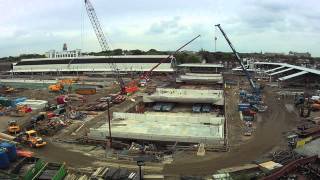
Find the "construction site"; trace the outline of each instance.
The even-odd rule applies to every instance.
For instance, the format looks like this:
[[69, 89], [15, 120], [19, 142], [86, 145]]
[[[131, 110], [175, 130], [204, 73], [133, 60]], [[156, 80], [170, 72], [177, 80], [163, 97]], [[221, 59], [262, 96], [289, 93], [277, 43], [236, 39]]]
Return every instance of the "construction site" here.
[[[215, 27], [231, 50], [236, 67], [228, 68], [222, 63], [178, 63], [176, 57], [184, 48], [198, 39], [199, 35], [186, 42], [169, 54], [155, 55], [87, 56], [82, 55], [80, 50], [68, 50], [67, 45], [63, 44], [63, 51], [49, 51], [45, 58], [35, 58], [23, 59], [13, 64], [11, 69], [0, 74], [0, 179], [51, 179], [55, 180], [96, 179], [120, 180], [129, 179], [218, 179], [320, 179], [320, 110], [319, 70], [285, 63], [277, 63], [258, 61], [245, 61], [237, 51], [221, 25], [217, 23]], [[94, 8], [89, 0], [85, 0], [85, 8], [102, 50], [106, 51], [110, 50]]]

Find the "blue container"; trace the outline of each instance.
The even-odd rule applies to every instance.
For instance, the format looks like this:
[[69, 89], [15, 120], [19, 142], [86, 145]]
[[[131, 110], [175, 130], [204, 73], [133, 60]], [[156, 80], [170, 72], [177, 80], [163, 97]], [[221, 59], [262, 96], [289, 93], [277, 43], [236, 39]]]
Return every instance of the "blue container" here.
[[25, 97], [20, 97], [22, 98], [17, 98], [13, 100], [13, 104], [11, 105], [15, 106], [19, 103], [23, 102], [28, 99]]
[[238, 106], [240, 108], [249, 108], [250, 106], [250, 104], [248, 103], [239, 103]]
[[249, 109], [249, 107], [239, 107], [238, 111], [245, 111]]
[[6, 154], [6, 149], [0, 149], [0, 169], [8, 169], [10, 165], [9, 159], [7, 153]]
[[3, 143], [0, 143], [0, 148], [8, 149], [7, 150], [7, 155], [9, 159], [9, 161], [13, 162], [16, 161], [17, 157], [17, 153], [16, 146], [13, 144], [5, 142], [1, 142]]
[[238, 110], [240, 111], [242, 111], [246, 110], [250, 108], [250, 104], [248, 103], [239, 103], [238, 106]]

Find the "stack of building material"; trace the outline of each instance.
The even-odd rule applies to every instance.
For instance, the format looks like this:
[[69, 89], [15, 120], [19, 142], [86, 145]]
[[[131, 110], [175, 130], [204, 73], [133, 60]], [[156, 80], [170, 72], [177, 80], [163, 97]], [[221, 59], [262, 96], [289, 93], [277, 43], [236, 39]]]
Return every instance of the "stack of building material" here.
[[274, 171], [274, 170], [279, 168], [283, 166], [283, 165], [280, 164], [272, 161], [267, 161], [269, 162], [266, 162], [259, 164], [260, 169], [265, 172], [270, 172]]
[[29, 107], [34, 110], [40, 109], [44, 109], [48, 104], [48, 101], [42, 100], [30, 100], [32, 99], [28, 100], [30, 99], [26, 100], [23, 102], [18, 103], [17, 105], [25, 106], [23, 105], [25, 105]]

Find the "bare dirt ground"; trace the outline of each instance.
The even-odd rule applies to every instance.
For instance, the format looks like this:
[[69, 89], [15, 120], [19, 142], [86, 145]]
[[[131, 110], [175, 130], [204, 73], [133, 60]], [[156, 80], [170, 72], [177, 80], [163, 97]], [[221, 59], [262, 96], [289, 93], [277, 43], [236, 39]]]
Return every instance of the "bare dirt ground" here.
[[[238, 133], [233, 133], [241, 130], [241, 123], [235, 123], [230, 121], [239, 121], [239, 119], [229, 117], [237, 117], [234, 113], [238, 113], [236, 107], [238, 102], [231, 102], [237, 100], [228, 98], [227, 101], [230, 109], [228, 111], [232, 115], [227, 114], [229, 120], [229, 125], [228, 129], [231, 130], [229, 135], [230, 151], [226, 153], [214, 153], [205, 157], [207, 158], [199, 158], [202, 160], [194, 160], [187, 157], [182, 161], [178, 161], [166, 166], [165, 165], [164, 174], [169, 175], [206, 175], [211, 174], [217, 170], [220, 169], [233, 166], [237, 166], [245, 163], [249, 163], [257, 159], [267, 153], [286, 144], [284, 133], [292, 130], [299, 121], [297, 114], [290, 111], [284, 106], [289, 103], [286, 101], [292, 102], [292, 100], [278, 100], [278, 96], [269, 88], [266, 88], [264, 93], [266, 105], [269, 107], [267, 111], [261, 114], [261, 121], [257, 125], [257, 129], [253, 137], [244, 141]], [[226, 93], [234, 93], [234, 91], [229, 91]]]
[[[226, 90], [226, 105], [227, 111], [226, 116], [228, 120], [228, 136], [230, 148], [230, 152], [214, 153], [208, 153], [203, 157], [196, 157], [194, 152], [183, 152], [176, 155], [176, 160], [171, 164], [165, 165], [163, 172], [166, 175], [208, 175], [219, 169], [251, 162], [261, 157], [265, 154], [278, 148], [286, 145], [284, 133], [292, 130], [298, 122], [299, 119], [296, 113], [292, 111], [290, 104], [292, 100], [279, 100], [275, 92], [270, 88], [266, 88], [264, 93], [266, 105], [269, 107], [268, 111], [260, 114], [257, 119], [256, 130], [251, 138], [246, 138], [242, 135], [243, 125], [239, 117], [239, 113], [237, 110], [238, 99], [237, 88]], [[57, 162], [65, 162], [68, 166], [76, 168], [95, 167], [103, 165], [109, 165], [135, 168], [135, 164], [122, 162], [105, 162], [103, 155], [94, 155], [90, 154], [90, 147], [68, 145], [55, 142], [50, 138], [46, 138], [49, 144], [41, 149], [29, 149], [35, 152], [35, 155], [48, 161]], [[16, 95], [31, 97], [37, 99], [47, 99], [51, 102], [54, 102], [57, 95], [44, 90], [26, 90]], [[90, 121], [84, 129], [94, 126], [97, 126], [106, 120], [106, 115], [104, 111], [101, 116], [96, 117], [94, 120]], [[107, 89], [99, 91], [96, 95], [88, 97], [91, 101], [108, 94], [111, 91]], [[118, 106], [114, 106], [112, 111], [124, 111], [132, 102], [129, 101]], [[149, 167], [151, 170], [162, 171], [162, 165], [154, 165], [155, 169]], [[68, 139], [70, 135], [61, 133], [58, 138], [64, 139]]]

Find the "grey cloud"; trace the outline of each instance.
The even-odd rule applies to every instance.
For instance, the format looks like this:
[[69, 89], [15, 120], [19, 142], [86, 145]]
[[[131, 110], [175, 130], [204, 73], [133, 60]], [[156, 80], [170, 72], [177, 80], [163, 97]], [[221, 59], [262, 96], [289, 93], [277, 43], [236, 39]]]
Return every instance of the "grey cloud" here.
[[147, 32], [150, 34], [156, 34], [168, 32], [175, 32], [180, 29], [181, 29], [181, 26], [179, 24], [180, 17], [177, 16], [173, 18], [168, 20], [163, 20], [159, 22], [155, 23], [152, 24]]

